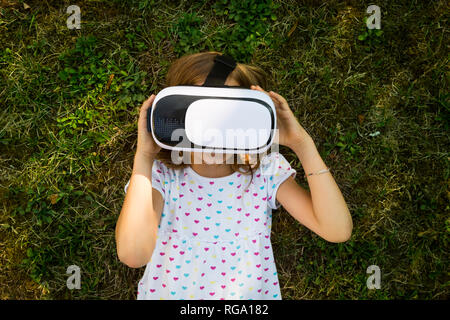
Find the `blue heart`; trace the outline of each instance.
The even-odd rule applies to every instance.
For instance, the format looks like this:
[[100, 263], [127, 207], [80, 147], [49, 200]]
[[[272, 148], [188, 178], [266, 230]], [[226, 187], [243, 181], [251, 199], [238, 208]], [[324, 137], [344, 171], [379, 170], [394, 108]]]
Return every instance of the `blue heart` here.
[[229, 182], [230, 185], [233, 185], [233, 182]]
[[220, 188], [219, 191], [222, 192], [223, 190], [223, 188]]
[[192, 261], [189, 260], [184, 261], [188, 264]]
[[174, 295], [177, 293], [173, 291], [172, 292], [171, 290], [171, 294]]

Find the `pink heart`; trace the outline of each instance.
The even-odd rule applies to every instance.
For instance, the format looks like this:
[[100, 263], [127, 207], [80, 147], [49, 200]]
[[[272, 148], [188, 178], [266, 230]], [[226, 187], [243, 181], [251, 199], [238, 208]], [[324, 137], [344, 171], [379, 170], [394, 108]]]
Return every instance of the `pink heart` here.
[[205, 247], [204, 250], [207, 251], [210, 249], [207, 247]]
[[253, 239], [252, 242], [255, 243], [256, 243], [256, 239]]
[[264, 201], [268, 198], [266, 197], [262, 198], [262, 200]]
[[258, 218], [253, 219], [256, 221], [254, 222], [257, 222], [261, 219]]
[[172, 261], [175, 259], [171, 257], [170, 258], [169, 256], [169, 260]]
[[224, 289], [225, 289], [226, 285], [221, 285], [221, 288]]
[[185, 212], [185, 215], [188, 216], [191, 214], [189, 212]]
[[252, 194], [256, 197], [258, 194], [259, 193], [254, 193]]
[[210, 229], [208, 227], [204, 227], [204, 230], [207, 231]]
[[223, 252], [225, 249], [226, 251], [226, 247], [222, 247]]
[[235, 256], [237, 254], [234, 252], [230, 254], [233, 256]]
[[204, 199], [202, 197], [198, 197], [198, 200], [202, 201], [200, 200]]
[[194, 220], [194, 221], [197, 225], [199, 222], [199, 220]]
[[160, 255], [163, 256], [166, 254], [164, 252], [160, 252]]
[[257, 278], [257, 280], [261, 280], [262, 278], [262, 276], [261, 276]]
[[164, 284], [161, 285], [165, 288], [167, 286]]
[[159, 278], [157, 277], [153, 277], [154, 280], [157, 280]]
[[169, 271], [167, 268], [166, 273], [170, 273], [170, 269]]
[[184, 182], [180, 184], [182, 185], [183, 186], [187, 183]]
[[211, 269], [214, 270], [217, 268], [215, 266], [211, 266]]
[[202, 286], [201, 285], [200, 290], [203, 290], [204, 288], [204, 286]]
[[212, 204], [213, 203], [211, 203], [206, 204], [208, 205], [209, 208]]
[[184, 196], [183, 194], [180, 194], [180, 198]]
[[196, 236], [199, 234], [194, 232], [193, 235]]
[[238, 220], [237, 223], [240, 224], [241, 222], [241, 220]]
[[176, 281], [180, 278], [177, 277], [172, 278], [175, 280], [173, 281]]
[[239, 233], [235, 233], [236, 238], [238, 235], [239, 237]]
[[178, 252], [181, 254], [179, 255], [182, 255], [186, 252], [183, 251]]
[[150, 289], [151, 294], [152, 293], [155, 292], [155, 289]]
[[257, 205], [256, 204], [255, 209], [258, 209], [259, 207], [259, 205]]
[[248, 217], [250, 214], [251, 213], [247, 213], [244, 215]]
[[225, 263], [227, 261], [224, 259], [222, 259], [222, 263]]
[[237, 199], [241, 199], [242, 197], [243, 196], [238, 196]]
[[242, 209], [243, 208], [240, 208], [236, 209], [240, 212]]
[[212, 296], [214, 296], [215, 292], [210, 292], [209, 294]]
[[256, 256], [259, 255], [259, 252], [254, 252], [255, 257]]
[[204, 187], [200, 185], [197, 187], [201, 189]]
[[174, 246], [172, 247], [176, 249], [178, 246], [179, 245], [172, 245]]
[[279, 282], [274, 282], [273, 285], [277, 285], [278, 283]]
[[229, 280], [233, 281], [231, 282], [233, 282], [237, 279], [233, 278]]
[[[260, 268], [261, 266], [261, 264], [256, 265], [257, 268]], [[259, 280], [259, 279], [258, 278], [258, 280]]]
[[158, 268], [162, 267], [161, 263], [160, 265], [159, 263], [157, 266], [156, 264], [157, 268]]
[[201, 208], [196, 208], [197, 211], [201, 211]]
[[224, 272], [222, 272], [221, 275], [224, 276], [227, 274]]
[[215, 183], [212, 181], [209, 182], [211, 186], [212, 185]]

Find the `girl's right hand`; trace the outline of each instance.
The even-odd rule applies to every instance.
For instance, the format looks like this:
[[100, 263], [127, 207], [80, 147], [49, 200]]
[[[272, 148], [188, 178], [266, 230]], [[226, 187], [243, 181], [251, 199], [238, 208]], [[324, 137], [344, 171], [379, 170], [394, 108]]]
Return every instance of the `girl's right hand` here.
[[138, 124], [138, 130], [137, 147], [136, 154], [140, 154], [149, 157], [154, 157], [162, 148], [158, 145], [157, 145], [152, 136], [151, 132], [148, 132], [147, 127], [147, 112], [151, 112], [151, 108], [156, 95], [152, 94], [143, 104], [140, 109]]

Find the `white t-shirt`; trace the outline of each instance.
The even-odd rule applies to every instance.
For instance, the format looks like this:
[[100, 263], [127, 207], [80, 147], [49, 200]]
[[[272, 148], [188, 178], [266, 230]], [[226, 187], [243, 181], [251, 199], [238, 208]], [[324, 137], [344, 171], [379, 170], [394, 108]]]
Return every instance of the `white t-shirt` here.
[[[164, 206], [158, 230], [157, 240], [152, 256], [138, 285], [137, 300], [150, 299], [234, 299], [281, 299], [280, 287], [270, 239], [272, 216], [272, 209], [278, 209], [281, 205], [276, 199], [277, 188], [290, 176], [296, 177], [296, 172], [279, 152], [272, 152], [261, 159], [261, 164], [254, 174], [252, 183], [246, 190], [252, 176], [235, 172], [228, 176], [217, 178], [202, 177], [189, 166], [180, 170], [169, 169], [160, 160], [154, 160], [152, 171], [152, 187], [159, 191], [164, 199]], [[126, 192], [129, 181], [125, 187]]]

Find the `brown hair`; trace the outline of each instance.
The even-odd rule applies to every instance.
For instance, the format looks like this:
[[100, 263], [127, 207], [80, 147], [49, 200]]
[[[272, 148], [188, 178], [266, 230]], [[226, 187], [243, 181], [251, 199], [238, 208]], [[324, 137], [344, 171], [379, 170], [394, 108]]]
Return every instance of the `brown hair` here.
[[[171, 65], [167, 73], [165, 87], [180, 85], [201, 85], [205, 80], [208, 74], [211, 70], [214, 64], [214, 58], [222, 53], [213, 51], [209, 51], [187, 55], [175, 60]], [[264, 70], [258, 67], [245, 64], [237, 63], [235, 68], [227, 79], [232, 79], [239, 83], [240, 86], [250, 89], [250, 85], [258, 85], [263, 88], [267, 88], [267, 75]], [[258, 155], [252, 160], [253, 156], [245, 155], [243, 160], [240, 164], [237, 160], [238, 155], [234, 154], [233, 157], [232, 169], [240, 173], [253, 176], [253, 171], [259, 167], [260, 161]], [[169, 168], [178, 169], [182, 169], [190, 165], [186, 163], [176, 164], [172, 163], [171, 156], [171, 150], [166, 149], [162, 149], [155, 157]], [[179, 152], [180, 157], [184, 156], [182, 151]]]

